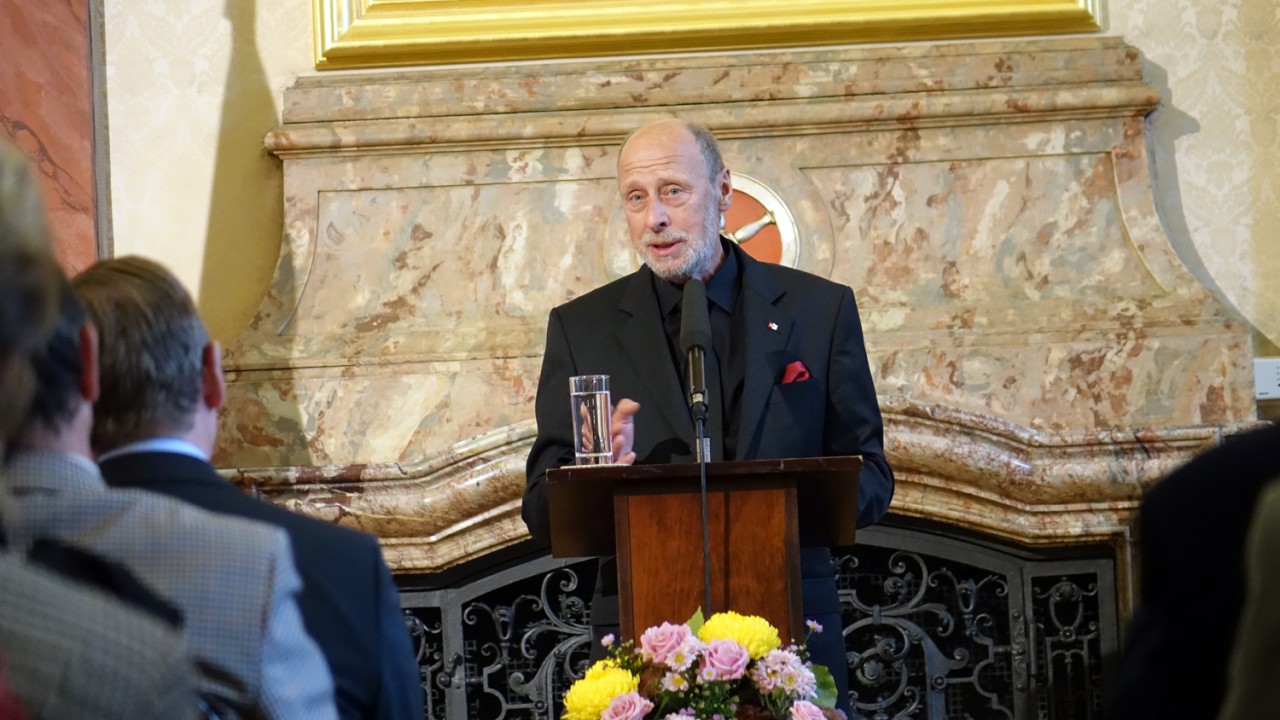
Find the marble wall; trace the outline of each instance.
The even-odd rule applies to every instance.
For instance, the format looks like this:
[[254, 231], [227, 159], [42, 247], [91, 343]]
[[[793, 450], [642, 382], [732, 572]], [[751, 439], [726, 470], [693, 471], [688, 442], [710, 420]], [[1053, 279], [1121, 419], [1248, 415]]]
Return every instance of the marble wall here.
[[4, 21], [0, 23], [0, 48], [4, 48], [4, 61], [0, 63], [0, 140], [17, 144], [32, 161], [45, 199], [53, 245], [63, 266], [73, 272], [88, 266], [98, 258], [94, 164], [93, 88], [90, 67], [90, 30], [88, 1], [62, 0], [45, 3], [5, 2], [3, 11]]
[[382, 535], [389, 558], [402, 570], [435, 571], [523, 539], [518, 512], [545, 321], [549, 308], [634, 268], [613, 180], [617, 144], [627, 130], [671, 113], [707, 124], [721, 137], [728, 165], [773, 187], [795, 213], [801, 239], [798, 267], [852, 285], [858, 300], [886, 423], [887, 450], [900, 480], [894, 511], [943, 520], [1028, 544], [1115, 542], [1125, 563], [1129, 520], [1142, 488], [1194, 451], [1252, 420], [1249, 327], [1189, 272], [1176, 254], [1154, 205], [1145, 118], [1160, 100], [1135, 49], [1115, 36], [472, 68], [303, 77], [284, 95], [283, 122], [266, 143], [284, 163], [285, 238], [270, 289], [255, 318], [228, 349], [229, 399], [217, 462], [280, 502]]
[[[191, 288], [215, 336], [228, 343], [248, 324], [270, 280], [279, 251], [283, 215], [280, 161], [263, 151], [262, 136], [281, 121], [283, 91], [299, 76], [314, 75], [310, 0], [191, 0], [177, 5], [105, 0], [106, 70], [111, 129], [111, 182], [116, 252], [144, 254], [168, 264]], [[1279, 178], [1271, 169], [1280, 165], [1278, 95], [1271, 90], [1280, 69], [1280, 11], [1274, 0], [1185, 0], [1173, 8], [1163, 0], [1127, 0], [1107, 5], [1108, 32], [1123, 37], [1140, 52], [1146, 79], [1163, 101], [1150, 120], [1149, 148], [1155, 171], [1154, 194], [1161, 221], [1180, 258], [1200, 280], [1274, 343], [1280, 343], [1280, 294], [1269, 290], [1280, 283], [1280, 257], [1273, 250], [1280, 223]]]

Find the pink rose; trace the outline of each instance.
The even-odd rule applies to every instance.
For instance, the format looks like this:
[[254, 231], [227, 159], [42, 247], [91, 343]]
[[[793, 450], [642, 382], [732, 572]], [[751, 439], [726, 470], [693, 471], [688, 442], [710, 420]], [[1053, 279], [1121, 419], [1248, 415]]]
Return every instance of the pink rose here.
[[748, 650], [736, 641], [725, 639], [712, 640], [702, 660], [702, 676], [707, 679], [718, 680], [734, 680], [742, 678], [750, 658]]
[[640, 639], [640, 648], [642, 656], [649, 661], [664, 665], [668, 664], [673, 654], [691, 634], [689, 628], [685, 624], [675, 625], [665, 622], [658, 626], [648, 628], [642, 635]]
[[644, 716], [655, 707], [652, 703], [637, 692], [633, 691], [614, 698], [608, 707], [600, 716], [600, 720], [643, 720]]
[[791, 709], [790, 720], [824, 720], [824, 716], [820, 707], [808, 701], [801, 700], [794, 703]]

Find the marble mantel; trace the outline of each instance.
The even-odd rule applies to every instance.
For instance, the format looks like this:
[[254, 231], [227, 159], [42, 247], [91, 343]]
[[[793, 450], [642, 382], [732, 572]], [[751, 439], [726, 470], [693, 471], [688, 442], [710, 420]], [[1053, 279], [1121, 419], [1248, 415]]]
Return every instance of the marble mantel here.
[[799, 267], [855, 288], [886, 424], [887, 450], [899, 482], [892, 509], [1031, 545], [1113, 541], [1124, 565], [1129, 523], [1141, 489], [1193, 452], [1254, 419], [1248, 330], [1186, 271], [1172, 249], [1153, 206], [1144, 122], [1159, 95], [1143, 81], [1138, 52], [1116, 37], [1094, 37], [697, 56], [652, 60], [551, 63], [302, 77], [285, 95], [283, 123], [265, 142], [284, 163], [285, 234], [275, 278], [251, 326], [228, 348], [229, 392], [216, 463], [281, 503], [379, 535], [395, 568], [415, 573], [440, 570], [524, 539], [518, 508], [548, 309], [634, 268], [613, 180], [617, 145], [627, 130], [671, 114], [704, 123], [721, 138], [728, 165], [770, 186], [788, 203], [800, 229]]

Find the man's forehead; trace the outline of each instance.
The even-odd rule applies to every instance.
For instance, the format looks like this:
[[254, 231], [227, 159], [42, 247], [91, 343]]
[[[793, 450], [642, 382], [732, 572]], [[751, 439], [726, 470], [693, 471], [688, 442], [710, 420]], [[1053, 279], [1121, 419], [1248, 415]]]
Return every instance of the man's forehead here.
[[620, 151], [618, 166], [619, 177], [636, 172], [652, 172], [673, 171], [691, 174], [701, 171], [703, 161], [692, 135], [682, 128], [677, 132], [672, 132], [667, 127], [635, 135]]
[[623, 159], [619, 164], [620, 175], [636, 172], [659, 172], [665, 170], [688, 171], [692, 168], [688, 164], [691, 158], [687, 154], [666, 152], [662, 153], [639, 154]]

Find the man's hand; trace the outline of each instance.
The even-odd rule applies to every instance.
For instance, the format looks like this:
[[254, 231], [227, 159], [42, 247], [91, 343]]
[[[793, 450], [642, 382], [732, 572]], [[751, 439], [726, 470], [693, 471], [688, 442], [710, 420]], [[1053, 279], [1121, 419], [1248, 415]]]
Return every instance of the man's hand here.
[[581, 420], [581, 432], [579, 452], [584, 454], [596, 452], [592, 418], [585, 400], [579, 400], [579, 416]]
[[613, 412], [611, 420], [611, 425], [613, 444], [613, 462], [622, 465], [632, 465], [636, 459], [636, 454], [633, 450], [635, 429], [634, 422], [634, 416], [640, 408], [639, 402], [624, 398], [617, 403]]

